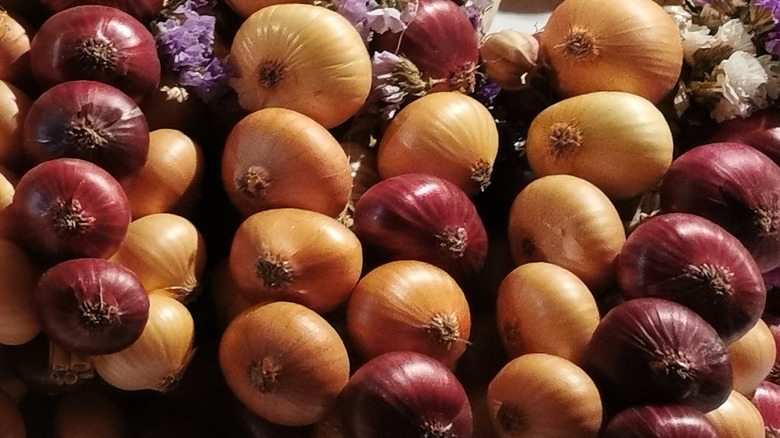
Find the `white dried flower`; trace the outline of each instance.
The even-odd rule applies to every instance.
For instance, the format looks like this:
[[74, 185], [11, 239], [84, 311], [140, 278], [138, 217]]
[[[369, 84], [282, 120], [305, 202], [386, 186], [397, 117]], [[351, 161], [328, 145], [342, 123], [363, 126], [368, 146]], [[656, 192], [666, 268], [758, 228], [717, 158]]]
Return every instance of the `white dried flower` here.
[[740, 51], [752, 54], [756, 54], [756, 47], [753, 43], [749, 28], [739, 19], [735, 18], [727, 21], [719, 27], [714, 37], [715, 43], [722, 43], [730, 47], [736, 51]]
[[762, 65], [753, 55], [738, 50], [717, 66], [714, 73], [718, 84], [722, 91], [722, 97], [715, 106], [711, 113], [711, 117], [719, 122], [738, 117], [747, 117], [754, 111], [760, 108], [760, 103], [766, 99], [766, 89], [765, 85], [768, 79], [768, 75]]
[[694, 54], [700, 49], [707, 49], [713, 47], [715, 40], [714, 36], [710, 34], [709, 28], [702, 26], [689, 23], [688, 27], [684, 28], [681, 32], [683, 47], [684, 57], [687, 63], [691, 64], [695, 64]]

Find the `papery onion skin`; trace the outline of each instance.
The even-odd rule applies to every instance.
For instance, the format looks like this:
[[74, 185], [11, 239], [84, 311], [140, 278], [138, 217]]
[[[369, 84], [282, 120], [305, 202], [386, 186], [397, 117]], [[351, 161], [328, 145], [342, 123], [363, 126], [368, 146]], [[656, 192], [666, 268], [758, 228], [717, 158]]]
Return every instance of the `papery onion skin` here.
[[699, 215], [716, 223], [738, 238], [752, 254], [763, 273], [780, 266], [780, 167], [764, 154], [749, 146], [737, 143], [712, 143], [695, 147], [675, 159], [661, 183], [660, 192], [661, 211], [666, 212], [681, 212]]
[[27, 158], [24, 151], [23, 142], [23, 125], [33, 101], [25, 92], [8, 82], [0, 81], [0, 116], [0, 165], [4, 166], [19, 173], [27, 167]]
[[763, 418], [766, 434], [766, 438], [775, 438], [780, 437], [780, 385], [766, 381], [758, 386], [750, 401], [758, 410]]
[[326, 128], [332, 128], [344, 122], [363, 106], [370, 92], [372, 76], [371, 60], [362, 38], [349, 21], [339, 14], [329, 9], [308, 4], [277, 4], [263, 8], [249, 16], [240, 27], [235, 35], [230, 52], [231, 63], [236, 72], [230, 83], [238, 94], [241, 107], [249, 111], [272, 107], [281, 107], [297, 111], [310, 117]]
[[144, 114], [132, 99], [120, 90], [110, 85], [94, 81], [79, 80], [63, 82], [49, 89], [34, 101], [25, 120], [24, 129], [24, 149], [34, 164], [57, 158], [76, 158], [92, 162], [105, 169], [122, 184], [136, 176], [147, 160], [149, 147], [149, 130]]
[[33, 293], [39, 317], [44, 333], [55, 342], [73, 352], [93, 355], [115, 353], [131, 345], [141, 334], [148, 318], [149, 304], [147, 292], [132, 271], [117, 264], [103, 259], [91, 258], [80, 258], [59, 263], [45, 271]]
[[476, 66], [479, 60], [478, 35], [468, 17], [456, 2], [448, 0], [419, 0], [414, 18], [403, 32], [394, 33], [390, 31], [374, 35], [370, 45], [373, 50], [396, 53], [409, 59], [419, 68], [423, 78], [443, 81], [433, 87], [433, 91], [455, 91], [467, 93], [473, 92], [476, 82]]
[[439, 362], [425, 355], [409, 352], [394, 352], [381, 355], [364, 364], [353, 374], [340, 397], [340, 410], [342, 418], [344, 438], [387, 438], [429, 436], [445, 438], [470, 438], [473, 432], [472, 413], [465, 390], [452, 372]]
[[19, 345], [31, 341], [42, 329], [37, 317], [33, 293], [41, 273], [41, 269], [26, 253], [21, 247], [8, 240], [0, 239], [0, 277], [3, 281], [0, 285], [0, 344], [7, 345]]
[[713, 327], [727, 344], [740, 337], [753, 327], [762, 314], [766, 298], [766, 289], [758, 267], [747, 249], [733, 236], [716, 224], [702, 217], [685, 213], [668, 213], [654, 216], [643, 223], [630, 234], [618, 257], [617, 272], [622, 294], [627, 299], [642, 297], [658, 297], [678, 302], [692, 309]]
[[622, 91], [636, 94], [656, 103], [663, 99], [677, 83], [683, 65], [683, 51], [681, 37], [676, 23], [664, 9], [652, 0], [638, 0], [615, 3], [605, 10], [604, 4], [597, 0], [566, 0], [553, 10], [541, 34], [542, 51], [553, 72], [556, 83], [565, 97], [597, 91]]
[[718, 438], [717, 432], [701, 411], [689, 406], [679, 405], [668, 405], [664, 406], [645, 406], [626, 409], [620, 412], [610, 419], [600, 437], [605, 438]]
[[110, 174], [95, 164], [78, 159], [60, 158], [41, 163], [24, 174], [17, 185], [11, 208], [16, 229], [16, 236], [26, 249], [48, 263], [82, 257], [94, 257], [107, 258], [119, 247], [124, 238], [131, 218], [129, 202], [120, 185]]
[[355, 206], [353, 230], [364, 245], [370, 248], [372, 255], [378, 255], [385, 260], [420, 260], [440, 267], [458, 280], [472, 276], [481, 269], [486, 259], [488, 248], [487, 233], [475, 206], [462, 190], [447, 180], [424, 174], [404, 174], [380, 181], [366, 191]]
[[162, 10], [165, 0], [39, 0], [53, 12], [58, 12], [68, 8], [89, 4], [94, 5], [100, 5], [117, 8], [133, 16], [142, 22], [146, 22], [151, 19]]
[[614, 407], [628, 407], [652, 404], [683, 404], [705, 411], [716, 408], [728, 398], [732, 384], [731, 363], [725, 345], [712, 327], [693, 311], [677, 303], [657, 298], [638, 298], [617, 305], [603, 317], [583, 355], [583, 368], [595, 381], [603, 395], [605, 402]]
[[713, 136], [709, 138], [708, 143], [742, 143], [753, 147], [770, 157], [774, 162], [780, 165], [780, 113], [775, 110], [763, 110], [754, 113], [747, 117], [739, 117], [718, 123], [717, 129]]
[[84, 5], [69, 8], [57, 13], [44, 22], [33, 38], [30, 52], [33, 75], [41, 87], [45, 89], [66, 81], [75, 80], [93, 80], [106, 83], [120, 89], [137, 102], [141, 101], [157, 87], [161, 76], [161, 67], [154, 38], [141, 22], [127, 13], [112, 7], [96, 5]]

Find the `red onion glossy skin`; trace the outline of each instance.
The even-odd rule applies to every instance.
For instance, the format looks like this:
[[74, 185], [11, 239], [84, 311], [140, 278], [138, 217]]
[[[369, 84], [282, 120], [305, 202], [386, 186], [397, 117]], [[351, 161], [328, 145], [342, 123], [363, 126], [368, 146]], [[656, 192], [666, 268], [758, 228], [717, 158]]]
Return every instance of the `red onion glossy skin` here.
[[725, 345], [713, 328], [693, 311], [677, 303], [657, 298], [638, 298], [618, 305], [606, 314], [596, 329], [583, 355], [583, 368], [593, 379], [600, 391], [606, 404], [618, 408], [662, 404], [679, 404], [693, 407], [705, 412], [717, 407], [729, 397], [732, 385], [731, 363]]
[[623, 295], [627, 300], [642, 297], [658, 297], [678, 302], [692, 309], [713, 326], [726, 343], [736, 340], [754, 326], [763, 312], [766, 298], [766, 288], [759, 269], [750, 253], [738, 240], [718, 225], [701, 217], [684, 213], [666, 213], [651, 218], [631, 232], [618, 257], [616, 265], [618, 281]]
[[149, 128], [143, 112], [131, 98], [115, 87], [97, 81], [69, 81], [54, 86], [42, 94], [32, 105], [24, 124], [24, 149], [35, 163], [62, 157], [83, 159], [94, 163], [106, 170], [121, 182], [128, 181], [137, 175], [146, 162], [149, 148]]
[[10, 208], [20, 243], [45, 263], [52, 263], [72, 258], [89, 257], [106, 258], [113, 254], [123, 241], [131, 218], [130, 203], [118, 182], [102, 168], [84, 160], [64, 158], [44, 162], [27, 171], [18, 182]]
[[751, 399], [752, 404], [759, 410], [764, 421], [765, 429], [767, 438], [775, 438], [780, 437], [780, 385], [766, 381], [760, 384]]
[[662, 182], [660, 190], [661, 210], [665, 212], [682, 212], [695, 214], [706, 218], [720, 225], [740, 240], [756, 259], [762, 273], [780, 266], [780, 168], [769, 157], [749, 146], [737, 143], [714, 143], [696, 147], [686, 152], [673, 161]]
[[409, 352], [393, 352], [378, 356], [360, 367], [351, 378], [341, 395], [340, 409], [344, 428], [344, 438], [396, 438], [407, 437], [470, 438], [472, 434], [472, 411], [464, 389], [452, 372], [439, 362], [425, 355]]
[[355, 205], [353, 230], [364, 245], [371, 248], [370, 252], [388, 260], [418, 260], [427, 262], [443, 269], [455, 278], [462, 279], [481, 270], [487, 256], [488, 244], [487, 233], [476, 208], [467, 195], [457, 186], [441, 178], [422, 174], [404, 174], [384, 180], [370, 187]]
[[709, 142], [731, 142], [742, 143], [753, 147], [770, 157], [776, 163], [780, 164], [780, 113], [774, 110], [763, 110], [745, 118], [740, 117], [725, 121], [719, 124], [715, 133]]
[[58, 12], [71, 7], [90, 4], [93, 5], [100, 5], [112, 7], [119, 9], [131, 15], [140, 21], [145, 23], [151, 19], [162, 10], [163, 4], [163, 0], [39, 0], [53, 12]]
[[53, 341], [72, 352], [92, 355], [111, 354], [128, 347], [141, 335], [148, 317], [149, 303], [147, 291], [132, 271], [118, 264], [104, 259], [84, 258], [64, 261], [48, 269], [42, 276], [34, 292], [34, 297], [43, 331]]
[[398, 33], [387, 32], [375, 35], [371, 47], [378, 51], [387, 51], [401, 55], [412, 61], [422, 73], [423, 79], [441, 79], [446, 81], [435, 86], [434, 91], [472, 91], [475, 85], [475, 67], [479, 59], [478, 37], [475, 29], [466, 15], [455, 2], [448, 0], [419, 0], [416, 16], [404, 32]]
[[50, 17], [40, 28], [32, 40], [30, 54], [33, 76], [41, 87], [48, 88], [65, 81], [82, 79], [104, 82], [121, 89], [138, 103], [155, 90], [160, 80], [161, 68], [153, 36], [142, 23], [130, 15], [115, 8], [96, 5], [87, 5], [66, 9]]
[[599, 438], [718, 438], [718, 433], [703, 413], [689, 406], [673, 405], [665, 406], [647, 406], [631, 408], [620, 412], [609, 421]]

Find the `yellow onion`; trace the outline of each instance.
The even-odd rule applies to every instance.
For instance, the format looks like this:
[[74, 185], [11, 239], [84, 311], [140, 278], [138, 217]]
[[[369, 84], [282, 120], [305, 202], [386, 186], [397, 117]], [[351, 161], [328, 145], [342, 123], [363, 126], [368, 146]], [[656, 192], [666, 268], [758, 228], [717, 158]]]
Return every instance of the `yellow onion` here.
[[529, 164], [537, 177], [552, 174], [570, 174], [584, 179], [594, 184], [612, 199], [625, 199], [634, 197], [655, 188], [671, 164], [673, 156], [673, 140], [671, 130], [663, 115], [649, 100], [633, 94], [615, 91], [590, 93], [566, 99], [547, 108], [534, 118], [529, 129], [526, 148]]
[[181, 131], [173, 129], [158, 129], [149, 133], [149, 150], [147, 160], [136, 176], [123, 186], [130, 202], [133, 219], [156, 213], [172, 213], [185, 215], [194, 201], [200, 186], [204, 169], [203, 154], [201, 149], [191, 138]]
[[124, 414], [115, 401], [105, 394], [96, 390], [85, 389], [66, 394], [56, 402], [54, 416], [54, 433], [56, 438], [91, 438], [95, 437], [108, 438], [125, 438], [129, 436], [129, 426]]
[[130, 223], [126, 236], [118, 250], [111, 256], [110, 260], [120, 264], [134, 272], [147, 291], [162, 289], [178, 299], [186, 301], [198, 286], [206, 264], [205, 243], [201, 234], [187, 218], [169, 213], [157, 213], [136, 219]]
[[757, 323], [746, 333], [738, 339], [727, 346], [729, 356], [732, 364], [733, 382], [733, 389], [750, 399], [758, 386], [770, 373], [775, 362], [776, 354], [775, 340], [769, 326], [760, 318]]
[[493, 116], [483, 105], [473, 98], [458, 92], [438, 92], [428, 94], [414, 101], [400, 111], [392, 120], [383, 135], [379, 146], [377, 159], [380, 176], [385, 179], [402, 174], [411, 173], [429, 174], [450, 181], [471, 196], [488, 186], [498, 150], [498, 131]]
[[528, 75], [536, 71], [539, 54], [539, 42], [533, 35], [510, 29], [506, 29], [501, 31], [488, 34], [483, 40], [480, 46], [480, 55], [485, 73], [490, 80], [498, 85], [504, 90], [512, 91], [522, 89], [528, 82]]
[[629, 0], [605, 3], [600, 0], [565, 0], [553, 10], [541, 34], [541, 47], [560, 90], [566, 97], [597, 91], [624, 91], [644, 97], [656, 104], [668, 94], [676, 84], [680, 75], [683, 61], [682, 42], [676, 22], [663, 8], [652, 0]]
[[18, 83], [26, 78], [23, 76], [30, 73], [29, 55], [30, 47], [30, 39], [24, 27], [13, 17], [5, 10], [0, 9], [0, 79], [14, 83]]
[[11, 211], [8, 207], [11, 205], [15, 191], [15, 185], [18, 181], [18, 178], [9, 170], [1, 166], [0, 167], [0, 238], [9, 238], [13, 236], [14, 229], [11, 216]]
[[13, 171], [19, 171], [24, 164], [25, 156], [22, 133], [23, 124], [32, 102], [25, 92], [5, 81], [0, 81], [0, 165], [7, 167]]
[[190, 312], [181, 302], [161, 292], [150, 292], [149, 297], [149, 314], [147, 323], [140, 337], [129, 347], [114, 354], [95, 356], [93, 360], [94, 369], [101, 378], [114, 387], [125, 390], [145, 390], [166, 391], [174, 383], [179, 380], [186, 369], [193, 354], [194, 330], [194, 321]]
[[229, 259], [224, 259], [213, 269], [210, 272], [208, 291], [215, 309], [220, 329], [224, 329], [236, 316], [253, 305], [244, 295], [250, 292], [243, 292], [236, 282], [229, 268]]
[[725, 402], [715, 409], [705, 413], [705, 417], [712, 423], [718, 433], [718, 438], [766, 438], [763, 419], [757, 408], [744, 396], [735, 390], [733, 390]]
[[278, 4], [266, 7], [250, 15], [237, 31], [230, 50], [231, 63], [235, 68], [235, 76], [230, 83], [238, 94], [240, 106], [250, 111], [271, 107], [282, 107], [303, 113], [329, 129], [344, 122], [361, 108], [369, 95], [372, 78], [371, 61], [363, 40], [351, 23], [337, 12], [309, 4]]
[[41, 330], [33, 297], [33, 293], [42, 272], [22, 248], [10, 241], [0, 238], [0, 294], [0, 344], [9, 345], [21, 345], [33, 339]]

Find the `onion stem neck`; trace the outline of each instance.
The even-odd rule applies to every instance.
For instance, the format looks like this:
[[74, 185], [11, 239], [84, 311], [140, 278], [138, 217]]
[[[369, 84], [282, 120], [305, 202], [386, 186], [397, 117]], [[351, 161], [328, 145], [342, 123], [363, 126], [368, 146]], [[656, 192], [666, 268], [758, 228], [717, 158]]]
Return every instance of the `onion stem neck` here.
[[438, 234], [436, 236], [439, 248], [445, 251], [447, 255], [454, 259], [463, 257], [467, 246], [468, 241], [466, 229], [463, 226], [455, 228], [449, 228]]
[[664, 351], [656, 353], [656, 358], [650, 364], [652, 369], [658, 374], [667, 377], [676, 377], [680, 381], [685, 381], [695, 379], [696, 373], [693, 364], [689, 358], [679, 351]]
[[502, 403], [499, 408], [496, 415], [499, 424], [502, 430], [512, 436], [524, 434], [525, 429], [525, 421], [519, 410], [516, 406], [506, 403]]
[[81, 302], [79, 306], [81, 313], [81, 318], [84, 326], [90, 330], [98, 330], [111, 325], [118, 315], [118, 308], [107, 303], [100, 297], [96, 300], [86, 300]]
[[293, 270], [288, 260], [278, 255], [267, 252], [255, 260], [255, 269], [257, 277], [261, 280], [266, 287], [276, 289], [281, 289], [293, 280]]
[[596, 39], [590, 30], [584, 29], [574, 25], [568, 32], [560, 45], [567, 56], [578, 60], [586, 60], [596, 56], [600, 53], [596, 43]]
[[455, 343], [460, 340], [459, 331], [458, 319], [456, 315], [452, 313], [447, 314], [439, 313], [432, 317], [426, 328], [434, 341], [442, 345], [449, 351]]
[[250, 197], [264, 200], [269, 183], [270, 178], [267, 171], [262, 166], [250, 166], [247, 171], [236, 179], [236, 185], [239, 191]]
[[454, 90], [466, 94], [474, 92], [476, 85], [476, 65], [474, 62], [470, 62], [457, 69], [449, 79], [450, 86]]
[[569, 121], [565, 122], [559, 122], [552, 125], [549, 130], [547, 147], [549, 155], [555, 160], [568, 158], [575, 154], [582, 147], [583, 139], [583, 135], [582, 130], [575, 121]]
[[480, 191], [484, 191], [489, 185], [492, 172], [492, 165], [486, 161], [481, 159], [471, 168], [471, 174], [470, 179], [478, 183]]
[[689, 283], [682, 287], [688, 287], [693, 291], [707, 290], [712, 292], [716, 298], [724, 298], [732, 295], [733, 291], [731, 280], [734, 274], [722, 267], [705, 263], [700, 265], [690, 265], [683, 275]]
[[451, 438], [452, 436], [450, 432], [453, 428], [453, 424], [451, 423], [444, 425], [439, 423], [433, 422], [425, 422], [422, 426], [422, 433], [421, 438]]
[[89, 38], [80, 42], [76, 49], [76, 58], [82, 66], [97, 74], [103, 74], [113, 71], [116, 66], [116, 51], [109, 42], [94, 38]]
[[286, 68], [283, 62], [278, 60], [271, 60], [260, 63], [257, 72], [258, 80], [260, 85], [265, 88], [272, 88], [284, 79], [286, 71]]
[[72, 120], [69, 127], [65, 130], [65, 140], [69, 145], [74, 146], [80, 150], [85, 151], [92, 151], [104, 147], [108, 144], [108, 140], [106, 134], [87, 116], [80, 114]]
[[780, 206], [776, 205], [771, 205], [769, 206], [759, 206], [754, 211], [754, 222], [758, 229], [760, 235], [764, 236], [777, 234], [780, 230]]
[[94, 223], [96, 219], [85, 211], [78, 200], [73, 199], [69, 200], [58, 198], [48, 212], [48, 214], [52, 219], [55, 231], [59, 233], [72, 234], [85, 232]]
[[253, 386], [260, 392], [264, 394], [273, 393], [279, 388], [279, 379], [281, 371], [281, 367], [275, 361], [268, 357], [264, 357], [259, 361], [254, 361], [249, 365], [248, 372], [248, 377]]

